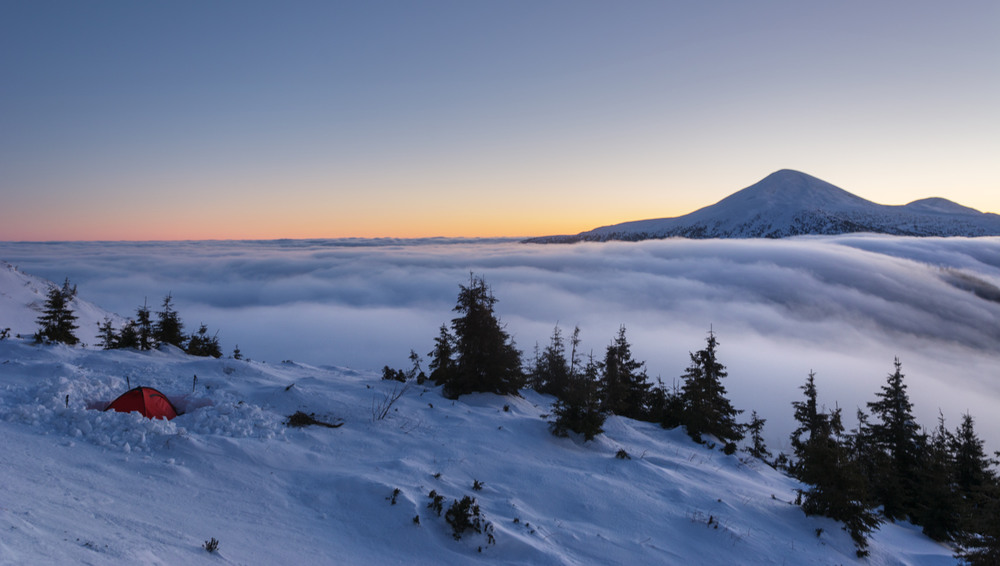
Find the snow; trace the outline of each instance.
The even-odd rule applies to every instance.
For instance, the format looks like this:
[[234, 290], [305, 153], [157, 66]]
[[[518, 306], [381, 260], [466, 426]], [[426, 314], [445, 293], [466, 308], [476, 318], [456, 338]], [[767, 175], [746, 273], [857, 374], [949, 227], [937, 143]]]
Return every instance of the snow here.
[[1000, 235], [1000, 216], [982, 213], [942, 198], [922, 199], [903, 206], [891, 206], [874, 203], [805, 173], [785, 169], [771, 174], [762, 180], [714, 204], [680, 217], [634, 221], [598, 228], [573, 236], [550, 236], [528, 240], [537, 243], [553, 243], [581, 241], [636, 240], [675, 237], [698, 238], [781, 238], [799, 235], [826, 235], [864, 232], [885, 234], [923, 236], [964, 236], [971, 237]]
[[[806, 516], [792, 502], [798, 483], [758, 461], [692, 443], [682, 432], [617, 417], [608, 419], [605, 433], [592, 442], [550, 435], [546, 421], [553, 399], [525, 390], [522, 396], [470, 395], [451, 402], [435, 387], [410, 385], [381, 421], [372, 413], [403, 385], [379, 380], [376, 374], [332, 367], [190, 357], [175, 348], [144, 352], [34, 345], [25, 339], [0, 340], [0, 466], [5, 480], [0, 505], [0, 564], [562, 564], [817, 564], [932, 565], [955, 564], [948, 547], [932, 542], [908, 524], [887, 524], [873, 536], [870, 559], [857, 560], [850, 537], [832, 520]], [[466, 495], [474, 496], [494, 530], [495, 545], [478, 533], [455, 540], [446, 522], [427, 507], [429, 491], [445, 495], [445, 506]], [[129, 386], [148, 385], [165, 393], [185, 413], [170, 422], [100, 410]], [[344, 424], [339, 428], [288, 428], [283, 421], [295, 411], [315, 413], [316, 419]], [[31, 316], [29, 304], [8, 300], [0, 305], [0, 321]], [[34, 278], [9, 271], [0, 289], [12, 296]], [[220, 543], [213, 555], [201, 546], [213, 537]], [[623, 449], [631, 459], [615, 457]]]

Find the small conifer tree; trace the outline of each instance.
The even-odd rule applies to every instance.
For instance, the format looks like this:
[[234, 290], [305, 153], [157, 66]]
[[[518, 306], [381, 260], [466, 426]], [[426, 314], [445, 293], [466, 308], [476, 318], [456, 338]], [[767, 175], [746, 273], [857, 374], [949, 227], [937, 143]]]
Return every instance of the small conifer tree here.
[[766, 420], [759, 417], [755, 410], [751, 414], [751, 422], [747, 424], [746, 429], [750, 436], [750, 444], [746, 448], [746, 452], [755, 458], [765, 461], [771, 457], [771, 452], [767, 449], [766, 444], [763, 438], [763, 430]]
[[635, 419], [642, 420], [648, 418], [651, 384], [644, 368], [645, 364], [634, 359], [631, 352], [631, 346], [626, 336], [626, 329], [622, 324], [617, 335], [607, 349], [602, 366], [601, 387], [602, 408], [604, 412]]
[[570, 381], [570, 367], [567, 361], [565, 346], [560, 329], [557, 325], [553, 332], [550, 343], [541, 353], [537, 360], [534, 378], [538, 392], [553, 395], [561, 398], [565, 393]]
[[144, 304], [136, 309], [136, 319], [134, 324], [136, 336], [136, 347], [140, 350], [152, 350], [155, 346], [154, 328], [150, 311], [144, 299]]
[[123, 325], [118, 335], [117, 348], [126, 349], [140, 349], [140, 345], [139, 332], [134, 321], [128, 320]]
[[797, 460], [792, 468], [795, 476], [810, 487], [799, 491], [802, 507], [807, 515], [822, 515], [841, 521], [857, 546], [858, 557], [867, 555], [868, 536], [881, 522], [875, 510], [869, 505], [864, 477], [850, 457], [850, 453], [842, 438], [843, 430], [840, 408], [828, 413], [819, 411], [814, 376], [811, 371], [806, 383], [802, 388], [807, 400], [793, 402], [796, 420], [800, 426], [792, 433], [791, 441]]
[[115, 349], [119, 347], [118, 342], [119, 338], [113, 327], [112, 321], [109, 317], [105, 317], [103, 323], [97, 323], [98, 329], [98, 346], [105, 350]]
[[185, 336], [183, 333], [183, 324], [178, 314], [174, 309], [172, 303], [172, 295], [168, 293], [165, 297], [162, 304], [162, 310], [157, 312], [157, 320], [153, 328], [153, 335], [155, 340], [161, 344], [170, 344], [177, 347], [182, 348], [185, 341]]
[[907, 394], [900, 362], [897, 357], [894, 362], [895, 371], [888, 375], [886, 383], [876, 395], [879, 399], [867, 404], [873, 416], [879, 420], [871, 424], [871, 439], [885, 456], [885, 465], [878, 471], [874, 485], [875, 496], [883, 506], [883, 513], [890, 521], [917, 513], [919, 489], [918, 482], [926, 439], [921, 433], [912, 413], [912, 405]]
[[928, 444], [920, 499], [924, 507], [919, 520], [924, 533], [931, 538], [940, 541], [950, 540], [957, 531], [959, 520], [959, 499], [955, 489], [954, 474], [954, 458], [952, 451], [954, 437], [946, 427], [943, 414], [939, 414], [938, 427], [932, 432]]
[[77, 317], [68, 304], [76, 296], [76, 286], [70, 287], [68, 277], [62, 288], [53, 287], [49, 290], [42, 315], [36, 320], [40, 327], [35, 336], [35, 342], [52, 342], [76, 345], [79, 341], [74, 332], [79, 328], [75, 323]]
[[197, 356], [218, 358], [221, 357], [222, 353], [217, 335], [209, 335], [206, 324], [201, 324], [198, 331], [191, 336], [186, 348], [186, 352], [191, 355]]
[[523, 378], [520, 355], [512, 340], [497, 318], [494, 309], [497, 300], [483, 278], [470, 274], [470, 283], [468, 287], [461, 285], [457, 303], [453, 310], [461, 315], [452, 320], [455, 342], [456, 359], [453, 373], [444, 384], [445, 395], [450, 398], [456, 398], [463, 394], [474, 392], [490, 392], [503, 395], [516, 393], [522, 384]]
[[728, 375], [725, 366], [718, 362], [716, 353], [717, 341], [714, 332], [710, 331], [704, 349], [690, 354], [691, 364], [681, 377], [683, 381], [681, 397], [683, 404], [682, 422], [691, 438], [700, 443], [704, 434], [713, 435], [722, 442], [729, 443], [741, 440], [744, 435], [741, 426], [734, 419], [744, 411], [733, 408], [726, 396], [726, 390], [721, 381]]
[[553, 411], [556, 418], [551, 423], [551, 432], [557, 436], [567, 436], [569, 431], [582, 434], [587, 442], [603, 432], [602, 428], [606, 417], [602, 407], [598, 386], [599, 367], [592, 355], [582, 371], [570, 374], [562, 397], [557, 398]]
[[431, 371], [429, 378], [439, 385], [443, 385], [451, 380], [455, 372], [455, 363], [454, 359], [455, 343], [455, 338], [449, 331], [446, 325], [442, 324], [440, 328], [438, 337], [435, 340], [434, 349], [427, 355], [431, 358], [427, 368]]

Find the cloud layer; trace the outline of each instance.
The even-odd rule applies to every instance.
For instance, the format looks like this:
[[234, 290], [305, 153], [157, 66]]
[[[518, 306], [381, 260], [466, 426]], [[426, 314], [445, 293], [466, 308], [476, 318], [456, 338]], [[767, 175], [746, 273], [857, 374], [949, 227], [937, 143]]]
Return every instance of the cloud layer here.
[[[683, 240], [542, 246], [499, 240], [310, 240], [247, 242], [0, 243], [0, 257], [29, 273], [60, 281], [67, 276], [79, 286], [81, 296], [121, 315], [131, 315], [147, 298], [154, 311], [169, 292], [190, 331], [203, 322], [219, 334], [226, 352], [238, 344], [247, 357], [272, 362], [287, 360], [370, 369], [406, 366], [408, 351], [429, 352], [438, 327], [450, 320], [458, 288], [473, 272], [484, 275], [499, 300], [496, 310], [528, 357], [537, 342], [544, 347], [556, 323], [567, 332], [579, 324], [585, 348], [599, 357], [620, 325], [625, 325], [637, 359], [646, 360], [649, 374], [671, 384], [687, 367], [689, 352], [700, 348], [710, 327], [719, 335], [721, 360], [729, 367], [728, 389], [736, 405], [769, 417], [774, 444], [784, 442], [790, 425], [790, 404], [809, 370], [816, 370], [821, 401], [842, 406], [848, 415], [874, 397], [897, 355], [901, 358], [918, 417], [925, 426], [933, 426], [939, 407], [954, 426], [966, 410], [976, 415], [980, 431], [1000, 430], [1000, 381], [996, 373], [1000, 352], [1000, 239], [929, 239], [845, 236], [780, 240]], [[990, 445], [1000, 447], [1000, 435]]]

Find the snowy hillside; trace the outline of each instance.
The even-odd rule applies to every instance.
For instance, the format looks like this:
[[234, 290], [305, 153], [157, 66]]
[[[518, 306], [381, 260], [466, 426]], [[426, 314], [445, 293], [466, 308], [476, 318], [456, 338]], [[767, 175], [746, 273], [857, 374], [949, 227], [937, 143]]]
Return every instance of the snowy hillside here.
[[[403, 385], [345, 369], [191, 357], [171, 348], [151, 352], [113, 351], [35, 345], [14, 338], [0, 341], [0, 466], [4, 479], [0, 511], [0, 563], [7, 564], [711, 564], [826, 564], [923, 565], [956, 564], [948, 547], [932, 542], [907, 524], [887, 524], [873, 536], [870, 559], [857, 561], [851, 539], [831, 520], [807, 517], [791, 502], [797, 483], [763, 464], [691, 443], [682, 432], [612, 416], [604, 434], [592, 442], [550, 435], [546, 422], [552, 398], [525, 391], [522, 396], [469, 395], [450, 402], [436, 388], [412, 385], [388, 408], [386, 403]], [[99, 410], [128, 387], [127, 383], [159, 388], [185, 413], [171, 421], [149, 421], [135, 414], [106, 413]], [[427, 507], [431, 490], [443, 496], [444, 508], [465, 496], [475, 497], [493, 535], [469, 533], [456, 541], [445, 519]], [[288, 428], [284, 420], [298, 410], [342, 427]], [[0, 321], [29, 317], [9, 300], [0, 307]], [[201, 547], [214, 537], [220, 545], [213, 555]]]
[[[38, 329], [37, 318], [42, 314], [48, 292], [57, 287], [55, 283], [20, 271], [17, 267], [0, 260], [0, 329], [9, 328], [11, 335], [32, 336]], [[107, 311], [77, 296], [70, 300], [69, 306], [78, 318], [76, 322], [78, 328], [77, 335], [85, 345], [96, 343], [97, 325], [108, 316], [117, 328], [124, 322], [123, 318]]]
[[636, 221], [603, 227], [571, 236], [553, 236], [528, 240], [537, 243], [555, 243], [581, 241], [638, 240], [673, 237], [698, 238], [780, 238], [799, 235], [827, 235], [864, 232], [897, 235], [924, 236], [1000, 236], [1000, 216], [977, 211], [941, 198], [922, 199], [903, 206], [890, 206], [873, 203], [819, 179], [797, 171], [781, 170], [715, 204], [681, 217]]

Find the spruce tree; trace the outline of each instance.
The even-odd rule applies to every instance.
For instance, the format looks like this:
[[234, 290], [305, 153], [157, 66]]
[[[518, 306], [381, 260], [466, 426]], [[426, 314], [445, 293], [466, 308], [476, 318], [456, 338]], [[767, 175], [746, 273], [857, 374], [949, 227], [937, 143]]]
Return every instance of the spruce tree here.
[[983, 493], [977, 505], [971, 509], [972, 514], [969, 518], [971, 525], [963, 529], [956, 537], [957, 547], [956, 557], [971, 566], [995, 566], [1000, 564], [1000, 486], [995, 479], [987, 490]]
[[954, 437], [945, 426], [944, 416], [940, 413], [937, 427], [933, 432], [928, 443], [920, 499], [924, 507], [919, 520], [925, 534], [935, 540], [942, 541], [949, 540], [956, 534], [960, 516], [959, 511], [959, 502], [955, 487], [955, 468], [953, 452]]
[[429, 378], [438, 385], [443, 385], [451, 380], [455, 372], [454, 349], [455, 351], [455, 338], [449, 331], [446, 325], [442, 324], [440, 328], [438, 337], [435, 340], [434, 349], [427, 355], [431, 358], [428, 367], [430, 374]]
[[103, 323], [97, 323], [98, 329], [98, 346], [105, 350], [109, 350], [118, 348], [118, 336], [113, 327], [111, 319], [109, 317], [105, 317]]
[[874, 488], [876, 498], [883, 506], [883, 513], [887, 519], [893, 520], [919, 514], [919, 487], [918, 482], [926, 439], [922, 434], [912, 414], [912, 405], [909, 400], [900, 361], [895, 358], [895, 371], [888, 375], [886, 383], [876, 395], [879, 399], [866, 405], [878, 421], [871, 425], [872, 440], [886, 456], [887, 464], [880, 472]]
[[822, 515], [841, 521], [856, 544], [858, 557], [868, 555], [868, 534], [880, 524], [879, 516], [868, 503], [865, 481], [843, 441], [843, 428], [840, 408], [829, 413], [819, 412], [814, 375], [811, 371], [806, 383], [802, 388], [807, 400], [793, 402], [795, 420], [800, 424], [792, 434], [791, 439], [797, 460], [792, 467], [795, 476], [809, 487], [799, 491], [802, 508], [807, 515]]
[[997, 461], [987, 456], [984, 450], [984, 443], [978, 436], [975, 430], [974, 418], [970, 414], [966, 413], [951, 439], [953, 450], [956, 487], [962, 498], [972, 498], [974, 494], [987, 488], [993, 483], [996, 477], [991, 467], [997, 465]]
[[993, 468], [1000, 462], [986, 455], [981, 440], [975, 430], [973, 417], [967, 413], [953, 435], [952, 446], [954, 461], [954, 477], [959, 517], [955, 539], [959, 548], [958, 556], [966, 562], [975, 566], [1000, 564], [1000, 482]]
[[162, 304], [162, 310], [157, 312], [157, 320], [154, 326], [153, 336], [156, 341], [161, 344], [170, 344], [177, 347], [182, 348], [185, 341], [185, 337], [183, 333], [183, 324], [177, 312], [173, 309], [172, 300], [172, 295], [168, 293], [165, 297]]
[[189, 355], [205, 357], [210, 357], [217, 358], [221, 357], [222, 353], [217, 334], [209, 336], [206, 324], [201, 324], [198, 331], [190, 337], [190, 339], [185, 350]]
[[759, 417], [755, 410], [751, 414], [751, 421], [746, 426], [746, 430], [750, 436], [750, 445], [746, 447], [745, 451], [755, 458], [766, 461], [771, 457], [771, 452], [767, 449], [766, 444], [763, 438], [763, 430], [766, 420]]
[[503, 395], [516, 393], [522, 384], [523, 378], [520, 355], [508, 333], [504, 330], [496, 316], [494, 309], [497, 300], [483, 278], [471, 274], [469, 287], [461, 285], [457, 303], [453, 310], [461, 314], [452, 321], [457, 356], [453, 373], [445, 384], [444, 393], [448, 398], [456, 398], [463, 394], [475, 392], [490, 392]]
[[881, 481], [881, 472], [887, 465], [888, 458], [875, 441], [868, 414], [858, 407], [856, 415], [858, 426], [847, 439], [851, 459], [855, 462], [866, 480], [866, 484], [870, 487]]
[[718, 343], [713, 332], [709, 331], [705, 349], [690, 354], [691, 364], [681, 377], [683, 381], [681, 397], [684, 406], [682, 420], [690, 437], [697, 442], [702, 442], [702, 435], [711, 435], [727, 445], [743, 439], [742, 426], [734, 419], [743, 411], [734, 409], [726, 396], [726, 390], [721, 381], [728, 375], [724, 366], [717, 360], [716, 349]]
[[40, 327], [35, 336], [35, 342], [53, 342], [74, 345], [80, 341], [73, 332], [79, 328], [75, 323], [77, 317], [68, 304], [76, 296], [76, 286], [70, 287], [68, 277], [62, 288], [53, 287], [49, 290], [42, 315], [36, 320]]
[[607, 416], [602, 409], [598, 386], [599, 366], [591, 355], [589, 361], [581, 371], [571, 373], [562, 396], [557, 399], [553, 411], [556, 418], [551, 423], [551, 432], [557, 436], [567, 436], [569, 431], [582, 434], [587, 442], [603, 432], [602, 427]]
[[683, 425], [684, 411], [684, 405], [681, 388], [675, 379], [670, 389], [666, 387], [662, 380], [658, 378], [657, 385], [650, 390], [650, 417], [653, 422], [658, 422], [664, 429], [672, 429]]
[[570, 367], [566, 357], [566, 351], [560, 328], [555, 326], [549, 345], [539, 355], [534, 372], [534, 378], [537, 384], [537, 392], [553, 395], [560, 398], [564, 395], [570, 380]]
[[144, 304], [136, 310], [135, 330], [136, 334], [137, 349], [142, 350], [152, 350], [155, 346], [154, 329], [150, 311], [144, 299]]
[[642, 420], [649, 417], [649, 393], [651, 386], [644, 368], [645, 363], [633, 359], [631, 348], [626, 336], [626, 331], [623, 324], [614, 340], [607, 348], [602, 370], [601, 387], [602, 408], [606, 412], [630, 418]]
[[123, 325], [118, 335], [117, 348], [124, 349], [140, 349], [140, 344], [139, 333], [133, 320], [127, 320]]
[[795, 477], [801, 479], [801, 464], [804, 460], [809, 440], [824, 433], [828, 426], [828, 415], [819, 411], [817, 389], [815, 383], [815, 372], [810, 371], [804, 385], [800, 387], [805, 397], [805, 401], [793, 401], [792, 405], [794, 410], [793, 417], [799, 424], [792, 434], [790, 440], [795, 458], [789, 469]]

